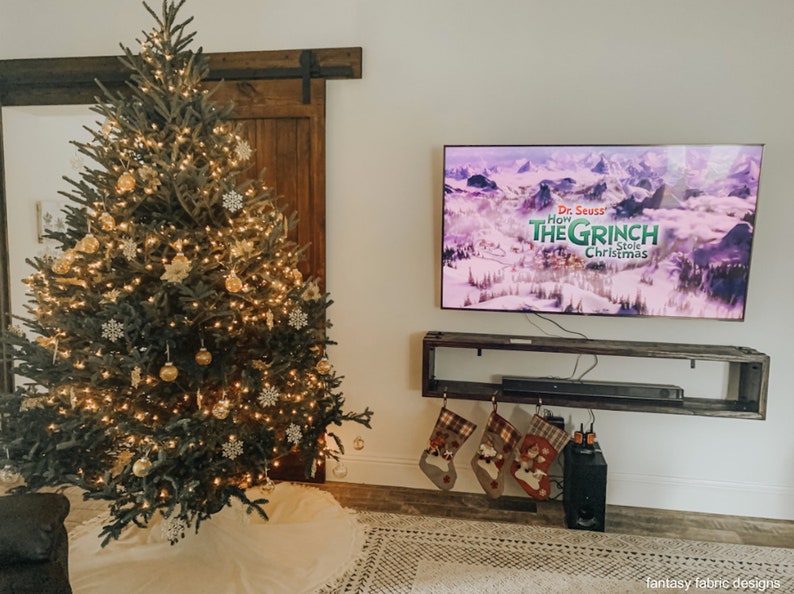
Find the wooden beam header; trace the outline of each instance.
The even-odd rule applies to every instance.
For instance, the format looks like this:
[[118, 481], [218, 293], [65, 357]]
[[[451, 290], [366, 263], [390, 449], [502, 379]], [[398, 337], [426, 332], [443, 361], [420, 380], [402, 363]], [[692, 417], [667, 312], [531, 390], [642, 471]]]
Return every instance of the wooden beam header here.
[[[112, 91], [125, 89], [130, 72], [120, 61], [118, 56], [98, 56], [92, 57], [25, 59], [0, 60], [0, 106], [70, 104], [93, 104], [100, 93], [96, 80]], [[306, 80], [313, 78], [338, 79], [357, 79], [362, 77], [362, 49], [358, 47], [345, 48], [323, 48], [319, 49], [208, 53], [210, 71], [206, 81], [220, 81], [298, 78]]]

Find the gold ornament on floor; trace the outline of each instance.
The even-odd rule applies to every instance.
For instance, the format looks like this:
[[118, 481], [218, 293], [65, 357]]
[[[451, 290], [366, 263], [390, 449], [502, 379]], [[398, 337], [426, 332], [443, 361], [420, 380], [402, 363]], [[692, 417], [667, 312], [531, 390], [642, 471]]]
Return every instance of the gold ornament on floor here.
[[116, 187], [117, 193], [121, 194], [124, 193], [134, 191], [136, 184], [134, 176], [130, 172], [125, 172], [120, 175], [117, 181]]
[[162, 380], [166, 382], [172, 382], [176, 380], [178, 376], [178, 370], [172, 362], [168, 361], [160, 368], [159, 375]]
[[133, 464], [132, 471], [135, 476], [141, 478], [146, 477], [151, 471], [152, 463], [147, 456], [143, 456], [137, 460]]
[[361, 436], [357, 436], [353, 441], [353, 446], [355, 450], [363, 450], [365, 446], [365, 442], [363, 438]]
[[233, 293], [241, 291], [243, 287], [243, 283], [241, 279], [237, 276], [235, 272], [232, 272], [227, 278], [225, 282], [225, 286], [228, 291]]

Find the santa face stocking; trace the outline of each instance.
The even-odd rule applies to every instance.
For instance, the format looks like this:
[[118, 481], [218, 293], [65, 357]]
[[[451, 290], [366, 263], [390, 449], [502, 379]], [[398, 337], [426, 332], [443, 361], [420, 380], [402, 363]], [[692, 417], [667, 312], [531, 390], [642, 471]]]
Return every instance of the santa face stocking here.
[[449, 490], [455, 485], [457, 474], [453, 462], [455, 454], [476, 428], [476, 425], [449, 410], [443, 406], [430, 438], [428, 446], [421, 455], [419, 465], [422, 470], [434, 484], [443, 490]]
[[478, 450], [472, 459], [471, 464], [477, 479], [487, 495], [492, 498], [498, 498], [504, 490], [504, 478], [511, 466], [515, 448], [522, 435], [506, 420], [497, 414], [495, 409], [489, 416]]
[[515, 459], [511, 466], [511, 473], [522, 488], [532, 497], [539, 500], [546, 500], [550, 495], [550, 480], [548, 474], [549, 467], [570, 438], [567, 432], [547, 422], [538, 415], [534, 415], [530, 423], [527, 434], [524, 438], [520, 446]]

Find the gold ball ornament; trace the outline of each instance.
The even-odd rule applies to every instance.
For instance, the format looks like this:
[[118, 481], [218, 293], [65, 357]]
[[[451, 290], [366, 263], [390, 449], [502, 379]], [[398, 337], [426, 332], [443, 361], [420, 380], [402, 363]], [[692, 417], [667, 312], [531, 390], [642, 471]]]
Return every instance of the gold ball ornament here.
[[76, 249], [85, 253], [92, 254], [96, 252], [99, 248], [100, 244], [96, 237], [90, 233], [80, 240], [76, 246]]
[[233, 293], [241, 291], [243, 287], [243, 283], [241, 279], [233, 272], [228, 276], [225, 282], [225, 286], [228, 291]]
[[361, 436], [357, 436], [353, 441], [353, 445], [354, 449], [359, 451], [364, 449], [365, 445], [365, 441]]
[[220, 420], [227, 418], [230, 412], [231, 406], [229, 401], [224, 398], [216, 403], [212, 409], [212, 413], [214, 417]]
[[151, 471], [152, 463], [145, 455], [137, 460], [133, 464], [132, 471], [135, 476], [141, 478], [146, 477]]
[[134, 176], [128, 172], [124, 172], [126, 173], [121, 174], [117, 180], [116, 189], [118, 193], [123, 193], [130, 192], [135, 189], [136, 184]]
[[195, 360], [198, 365], [205, 366], [210, 365], [213, 359], [212, 355], [205, 347], [201, 347], [195, 356]]
[[115, 218], [107, 212], [103, 212], [99, 217], [100, 228], [105, 231], [111, 231], [115, 229], [116, 225]]
[[63, 275], [68, 273], [71, 268], [71, 263], [63, 258], [60, 258], [54, 262], [51, 267], [52, 271], [59, 275]]
[[327, 358], [323, 357], [316, 365], [316, 369], [319, 373], [324, 375], [329, 373], [332, 369], [332, 365]]
[[171, 382], [177, 379], [178, 375], [178, 370], [173, 363], [169, 361], [164, 364], [161, 368], [159, 374], [161, 379], [166, 382]]

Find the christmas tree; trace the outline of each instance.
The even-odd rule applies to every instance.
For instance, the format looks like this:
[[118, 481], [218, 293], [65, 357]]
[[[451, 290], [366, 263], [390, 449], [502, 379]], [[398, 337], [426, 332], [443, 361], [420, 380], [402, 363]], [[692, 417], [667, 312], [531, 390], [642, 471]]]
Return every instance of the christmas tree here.
[[33, 257], [28, 316], [20, 318], [26, 329], [4, 333], [14, 355], [18, 388], [2, 400], [2, 438], [26, 482], [24, 490], [67, 484], [82, 487], [86, 497], [110, 501], [110, 518], [102, 532], [105, 544], [131, 523], [145, 527], [157, 512], [177, 527], [197, 526], [235, 498], [262, 514], [263, 497], [250, 497], [251, 487], [272, 488], [267, 469], [287, 454], [298, 452], [310, 476], [326, 456], [337, 457], [343, 445], [327, 427], [351, 420], [369, 427], [371, 412], [345, 413], [339, 378], [326, 356], [329, 297], [297, 269], [302, 250], [286, 236], [296, 220], [284, 212], [260, 178], [237, 183], [253, 152], [230, 118], [232, 107], [216, 105], [202, 82], [208, 72], [208, 58], [188, 49], [194, 37], [176, 18], [182, 2], [164, 2], [160, 15], [144, 4], [158, 25], [143, 37], [138, 54], [125, 47], [122, 61], [131, 71], [128, 93], [108, 93], [92, 108], [100, 117], [88, 143], [74, 143], [91, 162], [69, 186], [65, 231], [50, 234], [62, 250], [55, 258]]

